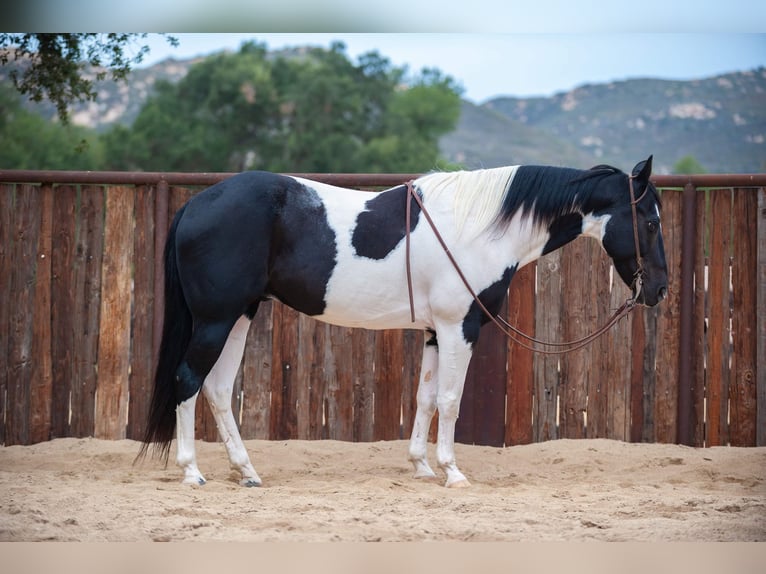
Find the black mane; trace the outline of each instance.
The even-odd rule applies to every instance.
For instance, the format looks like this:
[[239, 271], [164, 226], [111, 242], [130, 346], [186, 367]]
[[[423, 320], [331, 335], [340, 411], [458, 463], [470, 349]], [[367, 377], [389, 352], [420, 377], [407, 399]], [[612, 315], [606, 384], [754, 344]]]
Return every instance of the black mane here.
[[[507, 224], [519, 210], [531, 214], [536, 224], [547, 226], [557, 218], [563, 215], [575, 212], [587, 213], [603, 207], [607, 197], [598, 201], [593, 198], [593, 193], [605, 177], [620, 175], [625, 177], [625, 188], [627, 192], [627, 174], [612, 166], [601, 164], [587, 170], [582, 170], [571, 168], [532, 165], [519, 167], [505, 196], [497, 220], [498, 225]], [[650, 193], [659, 205], [660, 199], [654, 186], [650, 185]]]

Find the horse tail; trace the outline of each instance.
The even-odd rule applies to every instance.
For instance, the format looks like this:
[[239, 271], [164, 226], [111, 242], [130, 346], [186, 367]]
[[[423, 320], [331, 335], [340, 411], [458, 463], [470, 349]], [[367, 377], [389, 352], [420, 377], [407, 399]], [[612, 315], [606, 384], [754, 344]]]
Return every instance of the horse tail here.
[[176, 214], [169, 230], [164, 252], [165, 270], [163, 329], [147, 425], [142, 446], [136, 459], [137, 461], [146, 455], [150, 444], [154, 444], [154, 454], [167, 462], [171, 443], [175, 435], [176, 419], [176, 373], [189, 345], [192, 333], [192, 316], [184, 296], [177, 265], [175, 241], [177, 227], [186, 207], [184, 205]]

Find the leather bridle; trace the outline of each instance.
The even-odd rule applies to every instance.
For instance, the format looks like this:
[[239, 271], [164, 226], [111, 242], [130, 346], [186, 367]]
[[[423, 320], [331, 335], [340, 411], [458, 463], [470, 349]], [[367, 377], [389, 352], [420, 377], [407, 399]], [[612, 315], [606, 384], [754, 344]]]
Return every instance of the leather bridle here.
[[[406, 183], [407, 195], [405, 222], [405, 247], [406, 271], [411, 318], [415, 323], [414, 299], [412, 281], [410, 248], [411, 204], [413, 199], [418, 205], [434, 234], [467, 290], [484, 314], [510, 339], [523, 348], [544, 354], [564, 354], [581, 348], [589, 344], [605, 333], [633, 310], [637, 303], [637, 298], [642, 287], [644, 270], [639, 241], [637, 211], [636, 206], [646, 194], [649, 188], [649, 183], [639, 198], [635, 198], [633, 182], [634, 176], [629, 176], [629, 182], [634, 240], [637, 265], [637, 269], [634, 275], [635, 294], [621, 305], [601, 328], [580, 339], [558, 343], [539, 340], [524, 333], [500, 317], [491, 313], [481, 301], [471, 286], [426, 209], [420, 196], [414, 190], [414, 182], [411, 180]], [[552, 347], [557, 349], [542, 349], [533, 345]]]

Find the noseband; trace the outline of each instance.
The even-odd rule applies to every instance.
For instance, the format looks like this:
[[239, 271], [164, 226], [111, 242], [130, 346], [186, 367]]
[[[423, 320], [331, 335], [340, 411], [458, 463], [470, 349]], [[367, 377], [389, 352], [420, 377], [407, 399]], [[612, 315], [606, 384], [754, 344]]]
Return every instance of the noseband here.
[[[524, 333], [499, 316], [492, 314], [480, 300], [468, 281], [435, 225], [418, 193], [414, 192], [413, 179], [406, 183], [407, 190], [405, 232], [405, 254], [409, 301], [412, 322], [415, 323], [414, 299], [412, 281], [410, 254], [411, 203], [414, 199], [435, 235], [441, 246], [469, 293], [482, 311], [507, 337], [523, 348], [544, 354], [564, 354], [586, 346], [605, 333], [621, 319], [629, 314], [636, 305], [643, 281], [644, 270], [638, 234], [638, 222], [636, 205], [643, 199], [649, 188], [648, 182], [643, 193], [636, 200], [633, 183], [634, 175], [628, 178], [631, 203], [633, 230], [637, 267], [634, 277], [635, 294], [618, 308], [603, 327], [580, 339], [559, 343], [542, 341]], [[535, 344], [550, 347], [559, 347], [558, 349], [548, 350], [533, 346]], [[529, 341], [532, 345], [523, 341]]]

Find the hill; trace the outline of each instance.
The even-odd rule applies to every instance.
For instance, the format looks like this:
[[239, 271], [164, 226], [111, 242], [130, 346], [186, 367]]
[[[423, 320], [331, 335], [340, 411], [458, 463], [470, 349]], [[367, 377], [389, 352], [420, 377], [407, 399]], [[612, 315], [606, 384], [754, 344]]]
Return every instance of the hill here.
[[[464, 100], [461, 116], [455, 131], [443, 137], [440, 143], [442, 154], [449, 160], [471, 168], [530, 163], [580, 166], [607, 163], [626, 169], [650, 154], [655, 156], [655, 172], [668, 173], [679, 159], [690, 154], [709, 172], [757, 172], [766, 170], [766, 67], [754, 70], [691, 81], [640, 79], [584, 86], [548, 97], [524, 98], [501, 96], [479, 105]], [[72, 110], [72, 122], [101, 131], [115, 123], [130, 124], [158, 80], [178, 81], [198, 59], [186, 60], [168, 59], [150, 67], [133, 70], [127, 83], [99, 82], [97, 101], [76, 105]], [[51, 105], [34, 105], [35, 109], [47, 117], [54, 117], [55, 111]]]

